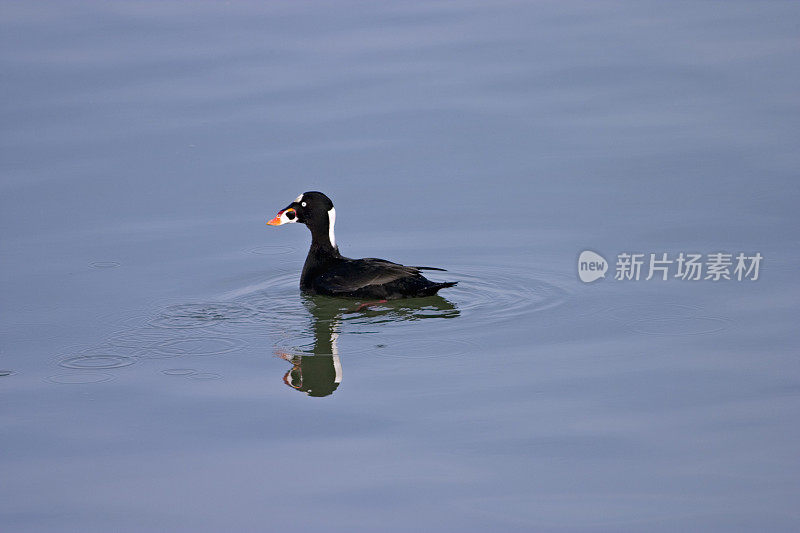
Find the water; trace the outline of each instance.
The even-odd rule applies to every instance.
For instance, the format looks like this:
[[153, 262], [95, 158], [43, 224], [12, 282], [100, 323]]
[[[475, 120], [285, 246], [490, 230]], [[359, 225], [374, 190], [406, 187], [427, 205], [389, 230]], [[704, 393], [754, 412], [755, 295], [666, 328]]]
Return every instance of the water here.
[[[2, 80], [0, 408], [0, 522], [7, 531], [676, 531], [797, 531], [800, 370], [798, 366], [798, 199], [798, 7], [797, 3], [509, 2], [28, 3], [1, 2]], [[324, 190], [337, 205], [337, 242], [343, 253], [448, 268], [429, 277], [461, 282], [434, 298], [374, 305], [299, 295], [297, 285], [309, 238], [302, 226], [267, 228], [265, 221], [304, 190]], [[645, 281], [580, 283], [575, 259], [588, 248], [612, 261], [619, 252], [759, 252], [765, 257], [759, 281]]]

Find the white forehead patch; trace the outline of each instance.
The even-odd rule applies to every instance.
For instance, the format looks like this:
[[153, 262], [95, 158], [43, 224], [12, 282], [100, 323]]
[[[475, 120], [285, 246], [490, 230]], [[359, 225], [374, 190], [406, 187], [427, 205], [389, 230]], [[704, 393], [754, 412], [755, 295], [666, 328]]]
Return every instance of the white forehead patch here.
[[304, 195], [302, 194], [301, 194], [293, 201], [297, 203], [298, 203], [302, 201]]
[[329, 238], [332, 248], [336, 248], [335, 236], [334, 232], [334, 228], [336, 216], [335, 208], [332, 207], [328, 212], [329, 222]]

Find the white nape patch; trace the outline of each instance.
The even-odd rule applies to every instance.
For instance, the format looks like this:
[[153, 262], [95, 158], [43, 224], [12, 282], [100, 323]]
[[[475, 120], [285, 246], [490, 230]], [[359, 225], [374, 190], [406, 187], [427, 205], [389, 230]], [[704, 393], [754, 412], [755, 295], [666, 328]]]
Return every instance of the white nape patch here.
[[302, 194], [301, 194], [293, 201], [296, 203], [298, 203], [302, 201], [304, 195]]
[[333, 248], [336, 248], [334, 229], [335, 224], [336, 216], [335, 208], [332, 207], [328, 212], [329, 222], [329, 239], [331, 244]]

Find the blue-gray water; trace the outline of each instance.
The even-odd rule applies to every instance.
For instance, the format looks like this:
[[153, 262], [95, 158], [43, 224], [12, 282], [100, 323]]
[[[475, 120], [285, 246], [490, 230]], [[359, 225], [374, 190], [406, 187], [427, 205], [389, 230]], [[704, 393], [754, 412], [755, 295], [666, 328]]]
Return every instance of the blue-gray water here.
[[[202, 531], [797, 531], [800, 527], [800, 427], [798, 179], [800, 4], [793, 2], [130, 2], [4, 2], [0, 3], [2, 150], [0, 184], [0, 529], [11, 532]], [[305, 227], [266, 227], [265, 221], [304, 190], [324, 190], [337, 205], [337, 240], [343, 253], [448, 268], [430, 277], [461, 282], [437, 299], [358, 308], [358, 303], [302, 298], [296, 286], [309, 240]], [[613, 266], [606, 279], [585, 285], [577, 279], [577, 256], [588, 248], [614, 261], [619, 252], [760, 252], [764, 257], [758, 281], [614, 281]]]

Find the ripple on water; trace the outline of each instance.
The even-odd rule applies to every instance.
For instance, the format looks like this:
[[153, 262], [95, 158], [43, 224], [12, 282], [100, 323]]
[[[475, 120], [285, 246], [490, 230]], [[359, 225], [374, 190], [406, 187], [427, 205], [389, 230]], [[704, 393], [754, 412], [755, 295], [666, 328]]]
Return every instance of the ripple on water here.
[[243, 340], [236, 338], [212, 336], [204, 337], [191, 337], [172, 339], [157, 344], [152, 347], [152, 352], [157, 357], [174, 357], [187, 355], [196, 356], [204, 356], [219, 355], [239, 350], [246, 346]]
[[246, 307], [255, 311], [255, 316], [245, 325], [268, 328], [269, 333], [290, 331], [307, 327], [310, 315], [308, 308], [304, 305], [298, 284], [298, 273], [284, 273], [272, 275], [264, 281], [242, 290], [237, 293], [233, 302]]
[[121, 267], [121, 263], [114, 261], [97, 261], [89, 263], [91, 267], [97, 269], [106, 269]]
[[543, 314], [567, 303], [571, 298], [570, 292], [552, 280], [553, 276], [522, 268], [490, 266], [482, 266], [451, 268], [446, 277], [460, 282], [457, 286], [442, 292], [443, 296], [455, 303], [463, 315], [471, 315], [482, 324], [512, 321], [521, 317], [539, 313]]
[[214, 380], [218, 380], [222, 377], [220, 374], [208, 372], [200, 372], [202, 373], [197, 373], [189, 375], [188, 378], [194, 380], [203, 381]]
[[327, 356], [338, 355], [343, 352], [349, 355], [353, 355], [372, 352], [375, 349], [367, 343], [357, 343], [354, 345], [350, 343], [343, 344], [343, 339], [350, 337], [350, 333], [337, 335], [337, 344], [336, 348], [328, 344], [322, 349], [315, 344], [315, 340], [309, 332], [304, 334], [289, 334], [283, 335], [277, 338], [272, 346], [272, 351], [279, 356], [288, 355], [299, 355], [303, 356], [310, 355]]
[[646, 335], [653, 335], [678, 336], [711, 334], [727, 329], [731, 321], [725, 317], [700, 315], [702, 307], [690, 304], [662, 303], [638, 303], [612, 307], [605, 310], [605, 314], [613, 319], [622, 322], [627, 329], [635, 333]]
[[268, 304], [274, 301], [280, 301], [288, 297], [300, 295], [299, 284], [299, 273], [289, 272], [271, 274], [267, 279], [237, 291], [233, 297], [235, 302], [250, 306], [255, 308], [259, 305]]
[[[547, 278], [552, 276], [521, 268], [489, 266], [464, 266], [451, 269], [437, 277], [459, 281], [459, 285], [444, 290], [439, 294], [452, 307], [445, 309], [440, 306], [429, 305], [426, 299], [393, 300], [387, 303], [359, 310], [356, 299], [338, 299], [341, 310], [336, 319], [363, 324], [420, 320], [427, 318], [446, 318], [463, 314], [476, 315], [483, 323], [512, 320], [524, 314], [541, 312], [555, 308], [569, 301], [572, 296], [566, 289]], [[285, 273], [271, 278], [255, 286], [253, 291], [238, 296], [236, 301], [256, 310], [271, 324], [294, 325], [299, 320], [311, 316], [308, 307], [304, 306], [298, 289], [296, 273]]]
[[210, 302], [206, 303], [191, 303], [168, 306], [149, 322], [150, 326], [167, 329], [182, 329], [199, 328], [222, 324], [232, 324], [251, 323], [258, 320], [259, 313], [255, 308], [239, 303]]
[[[359, 309], [360, 303], [355, 301], [347, 307], [343, 307], [337, 319], [350, 325], [369, 326], [383, 324], [413, 322], [433, 318], [454, 318], [460, 315], [459, 309], [453, 302], [437, 297], [426, 297], [428, 298], [400, 299]], [[353, 330], [363, 333], [364, 331]], [[436, 303], [431, 303], [432, 299]]]
[[[167, 306], [144, 325], [113, 334], [104, 344], [110, 348], [130, 350], [133, 358], [154, 359], [187, 356], [219, 355], [242, 349], [246, 343], [232, 334], [237, 328], [254, 326], [281, 339], [277, 348], [290, 352], [312, 353], [319, 336], [332, 333], [359, 334], [383, 332], [386, 324], [400, 324], [435, 318], [452, 318], [465, 317], [469, 320], [448, 320], [450, 335], [428, 340], [382, 342], [383, 348], [369, 348], [369, 343], [359, 343], [347, 348], [348, 353], [372, 351], [390, 357], [428, 358], [459, 355], [474, 348], [465, 340], [453, 338], [453, 332], [501, 322], [511, 322], [533, 314], [553, 318], [552, 310], [571, 300], [570, 293], [554, 281], [552, 276], [527, 269], [492, 266], [459, 266], [436, 278], [458, 280], [460, 285], [442, 292], [441, 297], [392, 301], [360, 310], [360, 300], [302, 296], [297, 288], [297, 272], [276, 273], [263, 281], [224, 295], [223, 301], [186, 303]], [[131, 357], [109, 353], [88, 354], [63, 360], [62, 366], [81, 369], [116, 368], [130, 364]], [[176, 336], [177, 331], [202, 328], [204, 335]]]
[[425, 339], [413, 340], [409, 339], [392, 342], [387, 342], [375, 347], [373, 351], [376, 355], [391, 357], [414, 359], [423, 359], [458, 356], [476, 349], [474, 343], [465, 340], [444, 338], [442, 339]]
[[151, 319], [153, 315], [139, 312], [129, 312], [124, 314], [119, 311], [105, 314], [99, 317], [100, 320], [107, 321], [118, 327], [123, 328], [126, 330], [145, 327]]
[[52, 383], [63, 384], [91, 384], [107, 382], [114, 379], [112, 375], [104, 373], [70, 373], [68, 374], [59, 374], [47, 377], [46, 380]]
[[127, 350], [131, 350], [135, 353], [150, 348], [159, 343], [175, 338], [176, 333], [162, 328], [146, 327], [120, 331], [113, 334], [108, 338], [105, 344], [115, 348], [122, 348]]
[[110, 369], [121, 368], [129, 366], [136, 362], [135, 358], [120, 355], [104, 354], [96, 355], [84, 355], [66, 358], [60, 361], [59, 365], [66, 368], [80, 369], [84, 370], [91, 369]]
[[271, 256], [276, 255], [287, 255], [294, 252], [295, 248], [289, 246], [279, 245], [262, 245], [246, 249], [245, 252], [250, 254]]
[[660, 318], [686, 317], [696, 315], [702, 308], [698, 306], [686, 304], [666, 303], [635, 303], [635, 304], [616, 306], [604, 309], [603, 313], [613, 319], [626, 322], [642, 320], [647, 317]]
[[163, 374], [171, 376], [186, 376], [198, 373], [195, 369], [185, 368], [175, 368], [173, 369], [168, 369], [162, 370]]
[[727, 329], [731, 323], [729, 319], [714, 317], [694, 316], [692, 317], [666, 317], [646, 318], [628, 323], [627, 326], [633, 332], [646, 335], [665, 336], [684, 336], [710, 334], [716, 333]]
[[235, 293], [235, 302], [257, 310], [265, 329], [271, 336], [279, 338], [275, 347], [279, 353], [312, 353], [317, 351], [315, 343], [332, 330], [343, 335], [378, 334], [386, 331], [386, 327], [405, 328], [417, 321], [448, 318], [440, 338], [429, 341], [388, 343], [385, 349], [368, 348], [366, 342], [344, 347], [348, 353], [373, 351], [392, 357], [442, 357], [461, 354], [473, 348], [456, 333], [503, 322], [514, 322], [524, 316], [539, 315], [541, 321], [561, 320], [553, 311], [570, 300], [571, 294], [554, 280], [555, 276], [522, 268], [491, 266], [450, 267], [450, 271], [432, 276], [436, 279], [457, 280], [460, 285], [443, 291], [439, 297], [400, 299], [360, 309], [363, 300], [300, 295], [297, 285], [297, 273], [282, 273]]

